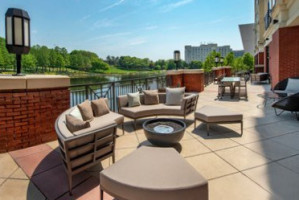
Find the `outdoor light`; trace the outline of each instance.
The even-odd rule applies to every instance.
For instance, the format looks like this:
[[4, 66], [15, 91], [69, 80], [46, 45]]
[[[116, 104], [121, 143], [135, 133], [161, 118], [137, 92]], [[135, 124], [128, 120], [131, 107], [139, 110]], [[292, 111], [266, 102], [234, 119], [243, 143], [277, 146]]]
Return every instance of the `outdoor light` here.
[[176, 64], [176, 71], [178, 68], [178, 64], [180, 60], [180, 51], [179, 50], [175, 50], [174, 53], [174, 61]]
[[224, 58], [222, 57], [220, 57], [220, 62], [222, 66], [224, 62]]
[[215, 60], [216, 68], [218, 64], [220, 59], [219, 56], [217, 56], [216, 55]]
[[17, 75], [21, 75], [21, 55], [24, 54], [28, 54], [30, 50], [30, 18], [27, 12], [23, 10], [14, 8], [9, 8], [6, 13], [5, 17], [6, 35], [6, 47], [9, 53], [13, 53], [16, 54], [17, 72], [16, 76]]

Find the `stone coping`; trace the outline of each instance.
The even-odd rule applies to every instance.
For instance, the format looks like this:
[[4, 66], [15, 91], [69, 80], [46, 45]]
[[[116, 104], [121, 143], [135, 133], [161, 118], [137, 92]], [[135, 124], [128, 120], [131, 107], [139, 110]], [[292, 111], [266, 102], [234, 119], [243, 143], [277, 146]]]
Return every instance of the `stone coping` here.
[[216, 70], [225, 69], [230, 69], [232, 67], [228, 66], [222, 66], [218, 67], [213, 67], [212, 70]]
[[23, 76], [1, 75], [0, 78], [0, 91], [3, 90], [14, 90], [35, 89], [56, 88], [69, 87], [70, 85], [70, 77], [62, 75], [27, 75]]
[[188, 74], [200, 74], [204, 73], [204, 70], [200, 69], [181, 69], [177, 70], [168, 70], [166, 74], [169, 75], [173, 75]]

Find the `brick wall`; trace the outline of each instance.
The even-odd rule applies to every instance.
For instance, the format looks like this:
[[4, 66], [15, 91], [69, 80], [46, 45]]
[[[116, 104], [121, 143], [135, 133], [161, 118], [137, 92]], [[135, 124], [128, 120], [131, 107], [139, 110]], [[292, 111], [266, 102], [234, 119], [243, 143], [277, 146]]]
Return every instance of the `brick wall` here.
[[204, 91], [204, 74], [202, 73], [196, 73], [192, 74], [184, 74], [184, 86], [186, 87], [186, 91], [189, 92], [200, 92]]
[[272, 80], [272, 88], [280, 81], [286, 78], [293, 77], [298, 77], [299, 75], [299, 26], [294, 27], [280, 28], [273, 34], [271, 42], [269, 46], [270, 60], [270, 66], [269, 68]]
[[61, 88], [59, 89], [27, 90], [19, 91], [6, 91], [0, 93], [0, 152], [10, 151], [27, 147], [46, 142], [51, 141], [56, 139], [56, 135], [54, 127], [56, 118], [65, 110], [69, 108], [70, 104], [70, 91], [66, 88]]

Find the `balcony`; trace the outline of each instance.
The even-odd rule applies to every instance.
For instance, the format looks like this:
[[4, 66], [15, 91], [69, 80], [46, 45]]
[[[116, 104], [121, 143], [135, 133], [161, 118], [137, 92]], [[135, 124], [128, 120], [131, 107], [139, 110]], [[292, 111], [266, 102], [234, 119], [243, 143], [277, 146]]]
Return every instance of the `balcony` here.
[[[238, 101], [225, 96], [221, 101], [215, 100], [217, 93], [217, 85], [210, 84], [199, 95], [198, 108], [205, 105], [215, 105], [243, 113], [244, 119], [244, 134], [240, 136], [240, 126], [231, 124], [211, 126], [210, 136], [206, 136], [206, 125], [200, 124], [195, 130], [193, 126], [193, 115], [189, 115], [187, 119], [187, 129], [184, 137], [180, 144], [181, 148], [177, 151], [199, 172], [209, 180], [209, 200], [228, 199], [277, 199], [296, 199], [299, 195], [298, 187], [299, 179], [298, 165], [299, 161], [299, 123], [290, 112], [277, 117], [269, 102], [264, 106], [264, 99], [259, 96], [264, 92], [270, 90], [270, 85], [266, 84], [260, 85], [248, 85], [248, 101]], [[62, 165], [57, 140], [32, 147], [6, 153], [0, 154], [0, 199], [99, 199], [98, 172], [112, 164], [111, 159], [104, 160], [101, 165], [88, 170], [75, 176], [74, 184], [73, 197], [69, 196], [66, 175]], [[119, 129], [116, 141], [116, 160], [119, 160], [132, 152], [141, 146], [151, 146], [145, 137], [141, 126], [144, 119], [140, 120], [135, 131], [131, 119], [125, 119], [125, 135]], [[114, 198], [105, 193], [105, 200], [110, 200]]]

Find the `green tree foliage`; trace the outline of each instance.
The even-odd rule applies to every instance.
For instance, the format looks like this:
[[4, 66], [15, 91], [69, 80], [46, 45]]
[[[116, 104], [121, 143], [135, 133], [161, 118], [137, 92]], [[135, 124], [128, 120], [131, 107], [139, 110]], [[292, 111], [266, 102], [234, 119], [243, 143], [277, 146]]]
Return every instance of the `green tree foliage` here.
[[220, 57], [221, 56], [220, 53], [219, 53], [215, 51], [212, 52], [207, 56], [203, 66], [204, 70], [208, 72], [212, 70], [213, 67], [216, 67], [215, 60], [215, 58], [216, 56]]
[[122, 56], [119, 58], [118, 67], [119, 67], [123, 69], [132, 70], [140, 69], [144, 70], [146, 69], [150, 69], [150, 67], [151, 61], [147, 58], [141, 59], [141, 58], [126, 56]]
[[189, 68], [192, 69], [201, 69], [203, 67], [203, 63], [200, 61], [191, 61], [190, 65], [189, 63]]
[[102, 60], [100, 59], [98, 59], [92, 62], [92, 66], [91, 70], [95, 72], [101, 72], [109, 69], [109, 64], [108, 64]]
[[243, 56], [243, 62], [245, 69], [243, 70], [253, 70], [254, 66], [254, 57], [249, 53], [245, 53]]
[[176, 69], [176, 65], [174, 61], [175, 60], [168, 60], [167, 65], [167, 69], [170, 70]]
[[0, 67], [5, 70], [8, 69], [10, 69], [14, 67], [15, 65], [15, 55], [13, 54], [9, 54], [9, 53], [6, 48], [5, 43], [5, 39], [0, 37]]
[[30, 54], [29, 54], [22, 56], [22, 66], [24, 70], [25, 68], [25, 71], [31, 71], [35, 69], [37, 62], [37, 61], [34, 55]]
[[227, 66], [232, 66], [234, 63], [234, 58], [235, 60], [234, 53], [233, 52], [229, 52], [231, 53], [227, 54], [226, 58], [225, 56], [224, 65]]

